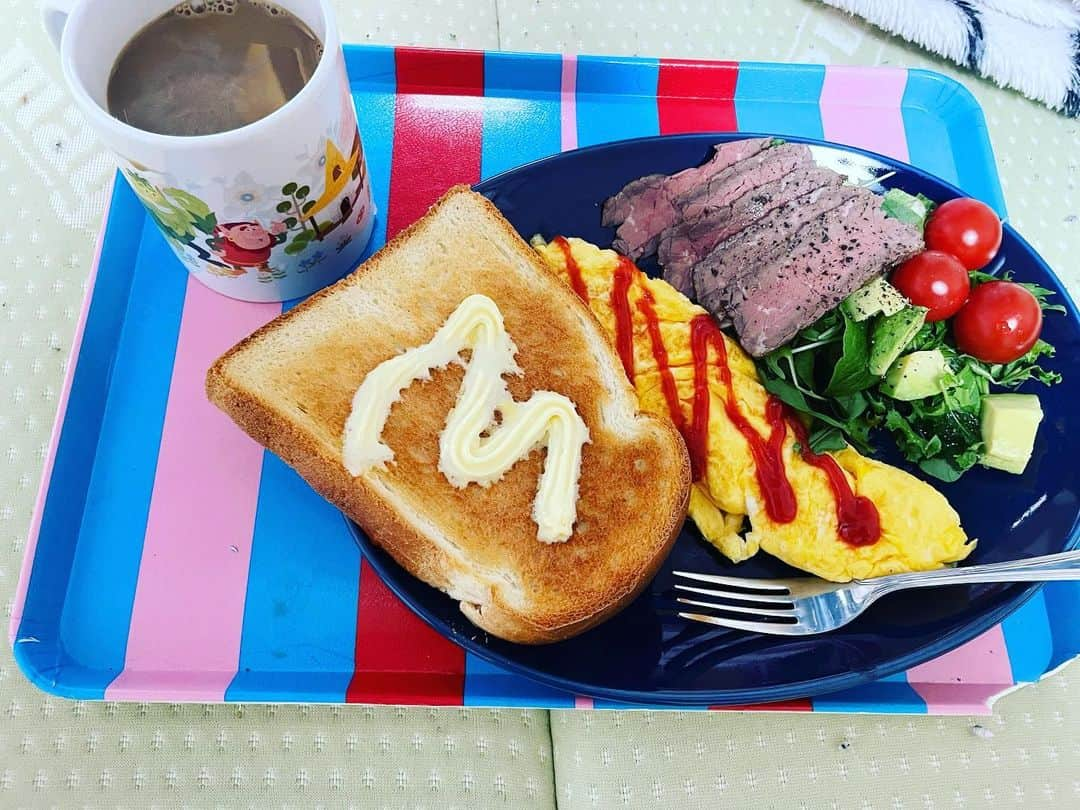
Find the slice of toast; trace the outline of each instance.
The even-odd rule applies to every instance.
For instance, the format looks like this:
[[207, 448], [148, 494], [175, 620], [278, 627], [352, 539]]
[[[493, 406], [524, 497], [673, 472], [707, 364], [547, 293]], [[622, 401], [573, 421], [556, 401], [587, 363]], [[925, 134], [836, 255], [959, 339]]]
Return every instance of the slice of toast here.
[[[244, 430], [295, 468], [316, 490], [352, 518], [409, 572], [454, 597], [469, 620], [496, 636], [521, 643], [550, 643], [578, 634], [618, 612], [644, 588], [667, 555], [684, 520], [691, 474], [684, 444], [671, 422], [642, 413], [618, 358], [591, 312], [521, 239], [490, 202], [465, 187], [455, 187], [425, 215], [352, 274], [256, 332], [218, 360], [207, 374], [208, 397]], [[343, 430], [354, 393], [368, 372], [384, 361], [430, 340], [460, 303], [474, 292], [489, 296], [501, 311], [523, 374], [508, 379], [514, 400], [527, 400], [534, 390], [552, 390], [571, 398], [590, 433], [582, 452], [575, 529], [566, 543], [540, 543], [531, 511], [546, 450], [535, 449], [492, 485], [455, 488], [438, 469], [439, 439], [464, 377], [463, 367], [455, 363], [406, 388], [389, 414], [381, 439], [395, 453], [392, 463], [351, 477], [342, 462]], [[297, 543], [298, 564], [303, 565], [302, 543]]]

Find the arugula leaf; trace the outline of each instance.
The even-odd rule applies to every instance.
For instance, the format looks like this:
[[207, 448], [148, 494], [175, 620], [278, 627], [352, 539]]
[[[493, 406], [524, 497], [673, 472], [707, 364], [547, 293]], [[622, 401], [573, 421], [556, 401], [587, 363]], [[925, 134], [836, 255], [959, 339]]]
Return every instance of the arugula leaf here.
[[801, 412], [809, 415], [833, 427], [845, 428], [844, 422], [836, 419], [824, 409], [818, 409], [802, 391], [782, 376], [774, 376], [770, 374], [760, 374], [761, 383], [768, 391], [790, 406]]
[[950, 384], [942, 394], [943, 402], [949, 409], [966, 411], [978, 414], [981, 409], [982, 398], [989, 393], [989, 381], [977, 372], [977, 362], [970, 358], [953, 354], [949, 360], [953, 372]]
[[1022, 357], [1008, 364], [989, 366], [989, 376], [996, 384], [1013, 389], [1029, 379], [1034, 379], [1046, 385], [1052, 385], [1061, 382], [1062, 378], [1060, 373], [1043, 369], [1039, 364], [1039, 358], [1043, 356], [1052, 357], [1056, 354], [1053, 346], [1040, 339], [1036, 343], [1029, 352]]
[[846, 308], [840, 307], [844, 324], [841, 354], [834, 367], [832, 374], [824, 391], [825, 396], [836, 397], [846, 396], [870, 387], [879, 381], [878, 377], [870, 373], [868, 369], [870, 347], [869, 328], [869, 321], [857, 322], [848, 313]]
[[1060, 304], [1052, 304], [1048, 303], [1048, 297], [1057, 294], [1053, 291], [1034, 283], [1026, 282], [1016, 282], [1022, 287], [1032, 293], [1037, 300], [1041, 309], [1045, 312], [1053, 312], [1064, 313], [1067, 311], [1065, 306]]
[[886, 215], [918, 228], [922, 230], [929, 215], [935, 205], [929, 198], [921, 194], [912, 195], [897, 188], [891, 188], [885, 194], [882, 201], [881, 208]]
[[948, 410], [943, 413], [932, 416], [922, 417], [920, 420], [923, 430], [930, 431], [940, 440], [942, 455], [952, 458], [957, 458], [964, 455], [971, 449], [981, 450], [980, 426], [978, 413], [959, 410]]
[[941, 450], [941, 440], [937, 435], [924, 436], [896, 409], [891, 409], [885, 414], [884, 427], [894, 434], [895, 439], [902, 452], [909, 460], [918, 461], [935, 455]]
[[945, 341], [947, 329], [944, 321], [926, 322], [911, 340], [905, 350], [909, 352], [922, 350], [945, 349], [949, 348]]

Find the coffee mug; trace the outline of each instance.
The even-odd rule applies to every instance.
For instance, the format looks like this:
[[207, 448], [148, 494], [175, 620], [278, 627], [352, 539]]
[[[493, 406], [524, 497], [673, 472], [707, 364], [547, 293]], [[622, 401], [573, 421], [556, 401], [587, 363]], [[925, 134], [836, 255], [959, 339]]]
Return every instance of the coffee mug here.
[[354, 268], [371, 236], [375, 215], [360, 136], [334, 17], [327, 0], [276, 0], [277, 4], [303, 21], [323, 42], [323, 53], [308, 83], [290, 100], [269, 115], [240, 128], [209, 135], [175, 136], [142, 131], [115, 118], [107, 112], [106, 93], [112, 67], [121, 50], [144, 26], [175, 6], [178, 0], [44, 0], [44, 25], [59, 51], [66, 83], [91, 127], [117, 158], [120, 170], [182, 263], [197, 279], [220, 294], [247, 301], [281, 301], [304, 296], [332, 282]]

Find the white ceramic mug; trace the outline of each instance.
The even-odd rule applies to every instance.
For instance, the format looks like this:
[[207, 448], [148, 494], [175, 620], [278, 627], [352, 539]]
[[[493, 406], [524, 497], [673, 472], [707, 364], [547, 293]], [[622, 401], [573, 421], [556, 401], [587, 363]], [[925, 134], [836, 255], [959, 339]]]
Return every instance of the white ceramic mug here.
[[275, 0], [307, 24], [323, 43], [323, 54], [309, 82], [287, 103], [269, 115], [241, 128], [204, 136], [171, 136], [142, 131], [111, 116], [106, 109], [106, 90], [112, 67], [121, 50], [143, 26], [178, 4], [175, 0], [44, 0], [44, 24], [60, 53], [64, 76], [79, 107], [103, 142], [116, 154], [122, 172], [182, 262], [202, 282], [221, 294], [248, 301], [282, 301], [306, 295], [341, 277], [355, 266], [371, 235], [375, 213], [336, 24], [327, 0]]

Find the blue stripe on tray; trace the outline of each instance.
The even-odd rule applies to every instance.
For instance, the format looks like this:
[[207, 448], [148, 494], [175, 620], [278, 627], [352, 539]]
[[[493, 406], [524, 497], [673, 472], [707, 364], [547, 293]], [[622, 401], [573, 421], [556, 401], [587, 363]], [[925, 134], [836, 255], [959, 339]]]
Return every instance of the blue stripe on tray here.
[[484, 179], [524, 163], [557, 153], [560, 148], [560, 98], [562, 59], [555, 55], [526, 55], [489, 52], [484, 55], [484, 92], [481, 173]]
[[265, 452], [249, 572], [238, 670], [224, 697], [229, 701], [259, 700], [270, 701], [313, 700], [324, 702], [341, 702], [352, 675], [360, 553], [337, 510], [313, 491], [302, 478], [271, 452]]
[[[163, 421], [188, 276], [157, 229], [148, 223], [144, 210], [123, 179], [117, 180], [100, 265], [104, 271], [98, 276], [42, 526], [37, 557], [48, 565], [47, 581], [32, 580], [25, 616], [60, 629], [60, 637], [25, 650], [27, 663], [40, 672], [35, 681], [47, 689], [40, 657], [52, 648], [49, 668], [63, 668], [64, 695], [99, 700], [110, 682], [123, 669], [130, 620]], [[76, 544], [65, 534], [78, 531], [96, 536], [95, 543]], [[74, 550], [66, 591], [63, 559]], [[114, 452], [93, 458], [96, 445], [112, 445]], [[95, 418], [101, 418], [100, 434], [95, 434]], [[124, 273], [136, 266], [134, 280]], [[63, 601], [63, 615], [55, 619]]]
[[[226, 693], [226, 700], [342, 702], [353, 672], [360, 562], [360, 554], [338, 511], [314, 492], [300, 476], [268, 450], [264, 455], [248, 582], [238, 671]], [[357, 50], [345, 49], [373, 196], [378, 213], [368, 255], [385, 242], [395, 98], [393, 49], [386, 48]]]
[[[909, 71], [901, 104], [901, 111], [909, 153], [909, 163], [930, 172], [953, 184], [958, 184], [959, 178], [954, 155], [956, 144], [952, 142], [949, 124], [937, 111], [931, 111], [927, 105], [932, 97], [947, 91], [951, 80], [937, 74], [918, 71]], [[976, 195], [977, 189], [964, 189]]]
[[978, 103], [967, 89], [956, 81], [935, 72], [923, 70], [909, 70], [902, 105], [902, 112], [909, 149], [909, 162], [957, 185], [968, 194], [984, 200], [1004, 216], [1006, 212], [1004, 199], [997, 173], [986, 168], [995, 166], [984, 117]]
[[900, 672], [854, 688], [831, 693], [812, 698], [813, 711], [848, 713], [853, 712], [918, 714], [927, 713], [926, 703], [910, 685], [905, 672]]
[[824, 66], [783, 66], [764, 63], [741, 62], [739, 68], [735, 97], [736, 115], [740, 131], [819, 138], [823, 137], [822, 120], [818, 104], [825, 73]]
[[[498, 53], [486, 53], [484, 64], [485, 95], [483, 104], [481, 169], [483, 179], [518, 165], [559, 152], [561, 137], [561, 57], [548, 55], [527, 57]], [[509, 672], [468, 652], [466, 659], [463, 704], [470, 705], [573, 707], [573, 696]]]
[[1012, 672], [1013, 681], [1017, 683], [1038, 681], [1048, 670], [1053, 651], [1053, 641], [1044, 588], [1001, 623]]
[[654, 59], [579, 57], [577, 63], [576, 100], [578, 145], [582, 147], [612, 141], [659, 134], [659, 124], [656, 95], [659, 72], [659, 61]]
[[551, 708], [573, 708], [574, 696], [570, 693], [547, 686], [520, 675], [514, 674], [471, 653], [467, 652], [463, 706], [489, 706]]
[[1049, 618], [1052, 641], [1052, 652], [1048, 668], [1054, 669], [1075, 658], [1080, 650], [1080, 623], [1074, 619], [1080, 614], [1080, 583], [1071, 582], [1047, 583], [1042, 592]]
[[346, 46], [344, 50], [354, 99], [377, 216], [371, 241], [366, 254], [372, 253], [386, 242], [386, 216], [389, 203], [390, 169], [393, 146], [394, 119], [396, 98], [395, 57], [393, 47], [352, 47]]

